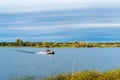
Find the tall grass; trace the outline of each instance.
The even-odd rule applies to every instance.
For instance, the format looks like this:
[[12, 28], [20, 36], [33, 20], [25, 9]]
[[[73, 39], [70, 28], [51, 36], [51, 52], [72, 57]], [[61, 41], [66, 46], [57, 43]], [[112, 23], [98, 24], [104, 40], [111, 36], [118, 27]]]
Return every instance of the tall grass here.
[[44, 79], [42, 79], [30, 77], [27, 78], [27, 77], [16, 79], [19, 80], [120, 80], [120, 69], [114, 69], [116, 70], [111, 70], [104, 72], [97, 71], [93, 70], [89, 71], [83, 71], [71, 73], [63, 73], [56, 76], [48, 77]]
[[74, 74], [68, 73], [70, 74], [60, 74], [56, 76], [52, 77], [48, 79], [45, 80], [120, 80], [120, 69], [114, 69], [116, 70], [105, 71], [107, 72], [93, 71], [95, 70], [88, 71], [74, 72]]

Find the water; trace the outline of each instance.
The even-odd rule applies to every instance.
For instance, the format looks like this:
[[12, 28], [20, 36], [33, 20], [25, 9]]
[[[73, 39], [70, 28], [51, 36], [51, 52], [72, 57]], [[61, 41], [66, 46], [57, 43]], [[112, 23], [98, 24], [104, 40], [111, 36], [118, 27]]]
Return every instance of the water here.
[[46, 55], [43, 51], [47, 50], [46, 49], [34, 48], [0, 48], [0, 80], [7, 80], [18, 77], [23, 76], [33, 76], [42, 77], [54, 75], [64, 72], [71, 72], [73, 71], [92, 70], [92, 69], [97, 70], [105, 71], [111, 69], [119, 68], [120, 66], [120, 48], [55, 48], [51, 49], [54, 50], [56, 54], [54, 55]]

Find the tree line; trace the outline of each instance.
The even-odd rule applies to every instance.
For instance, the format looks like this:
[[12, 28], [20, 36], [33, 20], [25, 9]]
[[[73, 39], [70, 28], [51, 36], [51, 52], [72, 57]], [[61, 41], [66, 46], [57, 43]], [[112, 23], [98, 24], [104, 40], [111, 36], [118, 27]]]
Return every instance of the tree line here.
[[25, 41], [25, 42], [20, 39], [16, 39], [16, 41], [14, 42], [0, 42], [0, 47], [29, 47], [44, 48], [48, 48], [63, 47], [74, 47], [78, 48], [85, 47], [120, 47], [120, 43], [119, 42], [115, 43], [117, 42], [111, 43], [104, 43], [90, 42], [81, 42], [77, 41], [71, 42], [35, 42]]

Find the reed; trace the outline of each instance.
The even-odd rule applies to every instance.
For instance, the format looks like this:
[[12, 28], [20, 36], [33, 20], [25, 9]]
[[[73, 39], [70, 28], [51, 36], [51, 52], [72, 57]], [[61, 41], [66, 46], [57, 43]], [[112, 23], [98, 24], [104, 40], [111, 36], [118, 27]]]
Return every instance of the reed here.
[[54, 76], [51, 76], [43, 79], [39, 78], [31, 77], [24, 77], [16, 79], [17, 80], [120, 80], [120, 68], [118, 69], [116, 69], [103, 72], [94, 70], [86, 71], [75, 72], [69, 73], [62, 73], [58, 75]]
[[120, 69], [114, 69], [116, 70], [111, 70], [104, 72], [96, 71], [94, 70], [88, 71], [74, 72], [74, 75], [73, 73], [63, 74], [65, 73], [61, 74], [60, 74], [56, 76], [51, 77], [51, 78], [45, 80], [120, 80]]

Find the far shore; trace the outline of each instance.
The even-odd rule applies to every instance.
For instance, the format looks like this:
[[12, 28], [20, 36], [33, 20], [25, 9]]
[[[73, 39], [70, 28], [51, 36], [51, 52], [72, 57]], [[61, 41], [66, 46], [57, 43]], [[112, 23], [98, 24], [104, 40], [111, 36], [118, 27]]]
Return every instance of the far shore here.
[[20, 39], [16, 39], [16, 41], [14, 42], [0, 42], [0, 47], [4, 47], [7, 48], [5, 47], [10, 48], [21, 48], [25, 47], [25, 48], [29, 47], [36, 48], [115, 48], [120, 47], [120, 42], [83, 42], [79, 41], [69, 42], [35, 42], [25, 41], [25, 42]]

